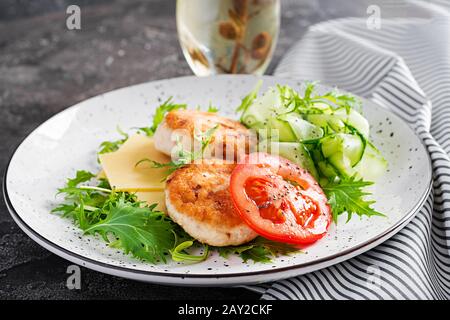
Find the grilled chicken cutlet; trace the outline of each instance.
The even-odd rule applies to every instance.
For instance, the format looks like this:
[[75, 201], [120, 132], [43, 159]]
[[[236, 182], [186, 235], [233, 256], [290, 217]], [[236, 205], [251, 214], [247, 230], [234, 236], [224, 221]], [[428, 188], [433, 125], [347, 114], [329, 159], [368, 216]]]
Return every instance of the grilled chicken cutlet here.
[[222, 117], [212, 113], [193, 110], [176, 110], [168, 113], [163, 121], [158, 127], [154, 135], [155, 147], [161, 152], [170, 155], [176, 143], [176, 136], [182, 142], [184, 149], [193, 150], [195, 142], [194, 135], [212, 128], [218, 126], [208, 147], [204, 154], [204, 158], [209, 158], [213, 157], [230, 160], [238, 160], [241, 155], [249, 153], [251, 148], [256, 146], [256, 135], [251, 131], [237, 121]]
[[243, 222], [233, 205], [229, 190], [230, 175], [236, 164], [217, 159], [208, 159], [199, 164], [191, 164], [176, 171], [168, 178], [165, 191], [166, 203], [169, 216], [185, 230], [190, 235], [201, 242], [214, 246], [240, 245], [253, 239], [258, 235]]

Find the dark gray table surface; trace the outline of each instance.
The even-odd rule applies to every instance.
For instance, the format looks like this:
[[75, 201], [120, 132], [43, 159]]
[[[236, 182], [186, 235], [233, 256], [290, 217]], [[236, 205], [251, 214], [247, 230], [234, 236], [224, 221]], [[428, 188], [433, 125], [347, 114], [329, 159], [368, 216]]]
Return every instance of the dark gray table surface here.
[[[2, 178], [11, 153], [19, 142], [42, 122], [59, 111], [87, 98], [117, 88], [148, 81], [192, 74], [183, 56], [178, 43], [175, 20], [175, 0], [133, 0], [97, 1], [45, 0], [40, 1], [24, 0], [1, 0], [0, 5], [0, 171]], [[260, 296], [242, 288], [193, 288], [164, 286], [137, 282], [103, 274], [82, 268], [82, 290], [68, 290], [65, 285], [67, 276], [66, 269], [70, 263], [42, 248], [23, 233], [13, 221], [2, 198], [0, 204], [0, 299], [237, 299], [254, 299]], [[282, 4], [282, 26], [276, 52], [268, 71], [269, 75], [288, 48], [303, 35], [309, 25], [319, 21], [350, 14], [364, 16], [367, 6], [348, 1], [285, 0]], [[67, 31], [65, 23], [65, 10], [69, 4], [78, 4], [81, 8], [81, 31]]]

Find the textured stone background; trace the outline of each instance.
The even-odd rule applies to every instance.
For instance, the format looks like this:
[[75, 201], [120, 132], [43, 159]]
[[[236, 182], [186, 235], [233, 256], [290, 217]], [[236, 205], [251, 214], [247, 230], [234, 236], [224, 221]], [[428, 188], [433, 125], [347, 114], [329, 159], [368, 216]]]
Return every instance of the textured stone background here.
[[[192, 74], [182, 55], [177, 38], [175, 20], [175, 0], [169, 0], [39, 0], [1, 0], [0, 5], [0, 173], [3, 178], [6, 164], [15, 146], [29, 133], [42, 122], [54, 114], [82, 100], [113, 89], [147, 81]], [[243, 289], [221, 288], [177, 288], [136, 282], [82, 269], [82, 290], [68, 290], [65, 286], [67, 267], [70, 263], [54, 255], [37, 245], [22, 232], [10, 218], [2, 198], [0, 204], [0, 299], [234, 299], [257, 298], [257, 294]], [[280, 58], [293, 43], [303, 35], [309, 25], [322, 20], [349, 15], [365, 16], [366, 5], [349, 0], [285, 0], [282, 4], [282, 25], [279, 42], [271, 65], [268, 71], [269, 75]], [[69, 4], [77, 4], [81, 7], [82, 31], [67, 31], [65, 24], [65, 10]]]

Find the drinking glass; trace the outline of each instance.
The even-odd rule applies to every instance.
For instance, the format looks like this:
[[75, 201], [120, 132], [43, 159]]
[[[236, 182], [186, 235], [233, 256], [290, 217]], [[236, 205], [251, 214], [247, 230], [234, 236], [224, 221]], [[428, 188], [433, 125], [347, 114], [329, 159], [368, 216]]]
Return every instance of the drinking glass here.
[[262, 75], [270, 63], [276, 45], [280, 24], [280, 0], [177, 0], [176, 16], [179, 39], [186, 60], [195, 74], [201, 76], [226, 73], [231, 74], [241, 73]]

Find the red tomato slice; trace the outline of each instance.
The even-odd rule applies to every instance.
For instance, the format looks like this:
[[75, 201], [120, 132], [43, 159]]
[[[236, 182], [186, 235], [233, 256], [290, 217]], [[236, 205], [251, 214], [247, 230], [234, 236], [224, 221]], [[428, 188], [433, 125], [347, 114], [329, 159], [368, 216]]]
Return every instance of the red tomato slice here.
[[252, 153], [245, 158], [243, 163], [237, 165], [231, 174], [230, 191], [234, 205], [241, 217], [255, 232], [264, 237], [276, 241], [304, 245], [312, 243], [323, 237], [326, 233], [331, 221], [331, 211], [323, 191], [313, 177], [304, 169], [284, 158], [264, 153]]

